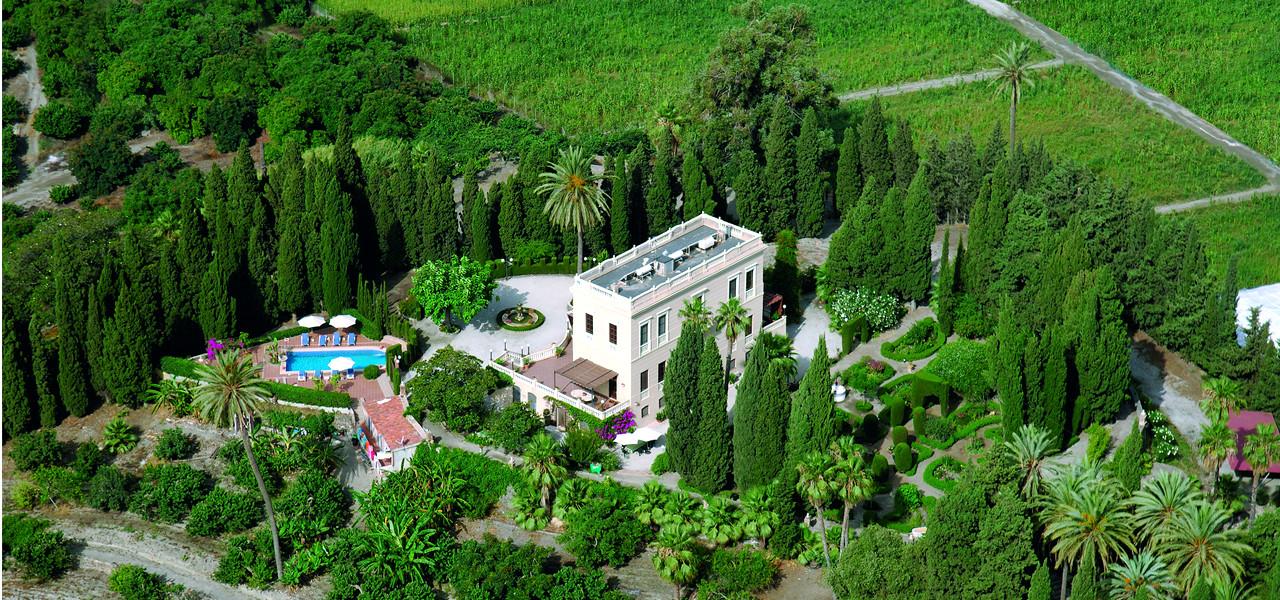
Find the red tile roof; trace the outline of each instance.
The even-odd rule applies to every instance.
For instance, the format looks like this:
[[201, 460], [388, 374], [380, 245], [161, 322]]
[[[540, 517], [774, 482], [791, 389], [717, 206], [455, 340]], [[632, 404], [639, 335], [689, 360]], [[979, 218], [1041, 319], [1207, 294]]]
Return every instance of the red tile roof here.
[[[1247, 437], [1256, 432], [1259, 426], [1263, 424], [1275, 424], [1275, 417], [1269, 413], [1260, 411], [1239, 411], [1231, 414], [1228, 420], [1228, 426], [1236, 435], [1236, 452], [1230, 457], [1228, 462], [1232, 469], [1238, 472], [1247, 472], [1253, 469], [1242, 456]], [[1267, 471], [1271, 474], [1280, 474], [1280, 463], [1272, 463]]]
[[360, 401], [362, 407], [368, 416], [374, 430], [373, 434], [378, 435], [385, 451], [391, 451], [420, 443], [423, 439], [416, 429], [403, 414], [406, 407], [399, 397], [380, 400], [371, 400], [365, 399]]

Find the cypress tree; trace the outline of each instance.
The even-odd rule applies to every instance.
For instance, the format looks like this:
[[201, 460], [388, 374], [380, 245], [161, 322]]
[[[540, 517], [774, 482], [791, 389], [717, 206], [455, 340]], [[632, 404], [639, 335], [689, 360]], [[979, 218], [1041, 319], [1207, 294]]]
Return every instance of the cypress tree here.
[[671, 133], [667, 131], [656, 146], [656, 154], [650, 181], [645, 197], [645, 205], [647, 218], [648, 238], [662, 233], [676, 224], [675, 201], [677, 194], [672, 153], [673, 142], [670, 138]]
[[619, 154], [614, 160], [615, 167], [613, 172], [610, 217], [610, 240], [614, 254], [621, 253], [632, 247], [631, 235], [632, 225], [630, 218], [632, 211], [629, 204], [631, 176], [626, 154]]
[[798, 261], [798, 249], [796, 235], [789, 230], [782, 230], [775, 239], [776, 251], [774, 264], [766, 273], [769, 289], [777, 290], [782, 297], [789, 318], [798, 318], [800, 314], [800, 291]]
[[683, 219], [688, 220], [702, 213], [711, 214], [715, 213], [715, 204], [714, 191], [708, 182], [706, 176], [693, 148], [689, 147], [684, 154], [681, 182], [684, 193], [683, 200]]
[[1002, 126], [996, 124], [993, 128], [987, 143], [984, 147], [982, 157], [979, 164], [981, 173], [990, 173], [1002, 159], [1008, 156], [1008, 145], [1005, 140]]
[[107, 390], [114, 401], [131, 406], [139, 405], [151, 378], [158, 347], [159, 335], [155, 323], [159, 322], [161, 313], [156, 296], [157, 284], [151, 276], [150, 259], [142, 249], [138, 233], [134, 231], [126, 236], [121, 255], [121, 267], [118, 279], [119, 290], [111, 319], [103, 324], [105, 338], [104, 346], [111, 349], [113, 366], [107, 376]]
[[954, 323], [956, 301], [954, 293], [954, 270], [950, 263], [950, 229], [945, 231], [938, 277], [933, 297], [933, 302], [938, 322], [942, 329], [944, 336], [950, 336]]
[[879, 194], [886, 192], [895, 179], [894, 161], [890, 149], [886, 123], [882, 113], [880, 100], [877, 96], [871, 102], [859, 125], [859, 162], [864, 179], [869, 183], [874, 179]]
[[684, 475], [690, 474], [694, 461], [700, 414], [697, 405], [700, 373], [699, 366], [704, 348], [705, 329], [701, 326], [682, 326], [677, 343], [670, 356], [663, 386], [664, 393], [663, 408], [669, 427], [667, 434], [667, 453], [672, 469]]
[[350, 307], [353, 299], [353, 283], [357, 270], [358, 248], [354, 230], [354, 218], [349, 197], [340, 190], [334, 172], [330, 169], [317, 169], [315, 185], [315, 194], [323, 210], [320, 234], [323, 262], [322, 283], [324, 308], [332, 313]]
[[836, 210], [842, 218], [853, 210], [863, 189], [863, 183], [860, 170], [860, 154], [857, 131], [856, 127], [850, 126], [845, 129], [842, 142], [840, 146], [837, 167], [835, 189], [835, 206]]
[[461, 193], [461, 222], [459, 244], [464, 254], [470, 256], [475, 242], [472, 237], [471, 217], [478, 203], [483, 201], [473, 172], [469, 171], [464, 175]]
[[107, 391], [106, 377], [109, 371], [118, 367], [118, 361], [106, 359], [105, 345], [106, 341], [106, 327], [110, 310], [120, 285], [116, 276], [112, 258], [108, 255], [100, 271], [97, 281], [89, 286], [87, 302], [85, 333], [85, 354], [91, 388], [100, 391]]
[[246, 144], [242, 144], [228, 170], [224, 173], [226, 180], [226, 198], [232, 226], [236, 228], [241, 251], [248, 245], [251, 222], [251, 216], [262, 190], [258, 175]]
[[[446, 260], [454, 256], [456, 251], [458, 234], [456, 206], [453, 196], [451, 180], [445, 175], [440, 174], [442, 170], [433, 154], [422, 176], [426, 178], [427, 184], [418, 190], [423, 202], [424, 212], [422, 216], [423, 238], [423, 257], [426, 261], [437, 260]], [[524, 215], [531, 219], [532, 215]]]
[[499, 228], [499, 236], [503, 255], [509, 258], [516, 252], [524, 238], [523, 224], [524, 220], [522, 200], [522, 196], [518, 181], [512, 179], [503, 185], [498, 214]]
[[41, 339], [41, 329], [33, 319], [29, 324], [28, 339], [32, 341], [31, 369], [38, 409], [39, 409], [39, 427], [53, 427], [57, 425], [61, 414], [61, 404], [57, 395], [57, 376], [54, 363], [57, 351], [56, 346]]
[[379, 168], [373, 176], [366, 175], [366, 188], [375, 221], [378, 255], [378, 263], [385, 271], [394, 271], [404, 268], [406, 263], [404, 258], [405, 244], [403, 225], [399, 216], [399, 194], [406, 193], [412, 195], [412, 186], [410, 177], [404, 177], [395, 172], [396, 166]]
[[468, 255], [477, 262], [486, 262], [494, 258], [492, 231], [490, 227], [491, 216], [491, 209], [488, 195], [477, 190], [477, 195], [470, 208], [468, 215], [468, 221], [470, 246]]
[[1040, 267], [1040, 253], [1047, 226], [1043, 201], [1039, 196], [1019, 192], [1015, 197], [1009, 211], [1009, 216], [1002, 241], [1000, 254], [997, 259], [997, 269], [1000, 273], [1000, 278], [995, 284], [997, 290], [1017, 295], [1024, 290], [1035, 277]]
[[704, 347], [699, 358], [697, 405], [698, 416], [695, 437], [693, 462], [688, 473], [688, 481], [696, 488], [705, 492], [717, 492], [728, 487], [731, 482], [732, 454], [732, 432], [727, 409], [727, 390], [723, 377], [723, 364], [715, 336], [705, 336]]
[[1116, 415], [1125, 399], [1129, 381], [1128, 365], [1130, 341], [1115, 283], [1107, 266], [1093, 272], [1080, 272], [1073, 281], [1071, 291], [1063, 304], [1063, 313], [1070, 329], [1074, 350], [1074, 368], [1079, 396], [1073, 411], [1072, 431], [1077, 433], [1092, 422], [1107, 422]]
[[785, 461], [782, 473], [789, 479], [804, 455], [814, 451], [825, 451], [834, 439], [839, 424], [835, 413], [830, 365], [825, 336], [821, 336], [809, 366], [791, 403], [787, 429]]
[[[629, 195], [627, 202], [630, 211], [628, 219], [632, 227], [629, 237], [634, 245], [649, 238], [651, 233], [649, 229], [649, 217], [645, 214], [647, 209], [647, 191], [650, 184], [649, 178], [652, 170], [647, 142], [639, 142], [627, 158], [629, 182], [627, 188]], [[656, 235], [661, 232], [651, 232]]]
[[395, 214], [397, 215], [403, 243], [402, 256], [402, 265], [413, 267], [422, 264], [422, 227], [420, 215], [421, 209], [418, 187], [418, 174], [420, 169], [416, 168], [409, 148], [405, 145], [398, 155], [389, 182], [389, 199], [395, 203]]
[[884, 265], [886, 258], [883, 253], [883, 236], [878, 219], [879, 196], [876, 182], [869, 181], [855, 210], [844, 218], [841, 226], [832, 237], [827, 263], [828, 283], [834, 289], [850, 289], [861, 286], [883, 291], [888, 291], [879, 287], [883, 282]]
[[1049, 329], [1045, 334], [1043, 381], [1044, 388], [1042, 398], [1044, 405], [1044, 417], [1041, 427], [1050, 434], [1054, 448], [1061, 448], [1069, 436], [1067, 430], [1069, 423], [1067, 408], [1067, 387], [1066, 336], [1056, 329]]
[[1006, 436], [1010, 435], [1026, 423], [1023, 389], [1022, 359], [1025, 343], [1014, 315], [1011, 302], [1007, 299], [1000, 311], [991, 356], [991, 371], [994, 375], [996, 390], [1001, 403], [1002, 422]]
[[897, 121], [895, 133], [893, 140], [892, 152], [894, 165], [895, 185], [902, 189], [907, 189], [911, 185], [919, 166], [920, 158], [914, 146], [912, 130], [908, 121], [904, 119]]
[[281, 310], [297, 315], [308, 308], [311, 294], [307, 265], [308, 238], [313, 233], [307, 226], [307, 210], [303, 164], [297, 145], [288, 141], [285, 147], [283, 160], [277, 165], [273, 182], [278, 182], [280, 189], [279, 194], [282, 210], [278, 224], [278, 251], [276, 255], [276, 271], [277, 297]]
[[552, 157], [551, 148], [543, 143], [532, 143], [528, 149], [521, 155], [520, 166], [515, 178], [519, 180], [520, 189], [522, 193], [522, 208], [524, 220], [524, 234], [526, 239], [549, 243], [559, 248], [559, 240], [554, 231], [544, 210], [545, 204], [545, 197], [536, 191], [541, 173], [545, 172]]
[[780, 96], [774, 103], [770, 115], [763, 147], [765, 160], [764, 182], [765, 186], [765, 207], [764, 227], [761, 231], [767, 239], [772, 239], [781, 229], [796, 228], [796, 147], [793, 135], [794, 125], [790, 107]]
[[1023, 394], [1025, 409], [1024, 417], [1026, 422], [1041, 428], [1045, 428], [1049, 417], [1045, 401], [1045, 390], [1044, 373], [1048, 340], [1031, 333], [1026, 336], [1023, 358]]
[[748, 149], [744, 149], [736, 155], [737, 173], [733, 183], [736, 210], [744, 227], [757, 232], [761, 232], [767, 227], [768, 209], [765, 199], [760, 167], [754, 152]]
[[825, 215], [826, 193], [825, 174], [821, 170], [822, 152], [822, 145], [816, 111], [811, 107], [805, 110], [796, 144], [796, 164], [795, 203], [797, 207], [796, 232], [800, 237], [817, 237], [821, 234]]
[[881, 258], [879, 262], [880, 270], [875, 274], [878, 281], [877, 289], [891, 294], [900, 299], [907, 299], [910, 293], [907, 275], [908, 260], [910, 253], [911, 242], [904, 227], [904, 208], [899, 191], [896, 187], [890, 189], [880, 204], [876, 218], [878, 228], [882, 234]]
[[[588, 256], [596, 256], [602, 253], [609, 254], [610, 250], [610, 238], [612, 231], [612, 215], [606, 210], [599, 225], [588, 229], [583, 232], [585, 250]], [[601, 190], [605, 195], [606, 202], [612, 202], [612, 180], [613, 164], [611, 158], [605, 154], [602, 159], [602, 179], [600, 183]], [[566, 256], [575, 246], [576, 242], [572, 231], [565, 229], [562, 233], [565, 240]]]
[[1095, 574], [1095, 567], [1092, 559], [1087, 559], [1082, 562], [1078, 571], [1072, 580], [1070, 598], [1070, 600], [1100, 600], [1102, 599], [1097, 578]]
[[207, 267], [201, 287], [198, 305], [198, 316], [201, 329], [206, 339], [227, 339], [234, 335], [236, 328], [237, 299], [230, 293], [230, 281], [232, 270], [225, 262], [225, 258], [215, 258]]
[[748, 354], [747, 363], [738, 385], [738, 393], [733, 416], [733, 468], [736, 487], [744, 490], [770, 482], [779, 472], [781, 465], [777, 458], [785, 455], [789, 394], [783, 366], [770, 362], [762, 345], [755, 345]]
[[164, 335], [163, 344], [171, 344], [180, 339], [187, 339], [186, 315], [182, 312], [186, 299], [186, 294], [182, 287], [183, 275], [176, 260], [176, 244], [163, 240], [160, 243], [160, 252], [157, 264], [157, 280], [160, 286], [159, 293], [163, 319], [162, 324]]
[[333, 147], [333, 166], [339, 191], [346, 194], [352, 215], [353, 230], [357, 251], [356, 265], [374, 272], [381, 270], [380, 251], [377, 236], [377, 222], [367, 189], [364, 169], [360, 158], [354, 149], [352, 135], [348, 123], [344, 120], [339, 123]]
[[1032, 576], [1028, 600], [1051, 600], [1051, 586], [1049, 568], [1042, 562], [1037, 567]]
[[175, 256], [181, 276], [181, 288], [183, 292], [180, 304], [175, 307], [179, 314], [190, 321], [195, 316], [195, 300], [211, 255], [211, 241], [206, 221], [203, 215], [201, 194], [202, 184], [200, 172], [193, 168], [178, 172], [173, 184], [174, 197], [179, 201], [179, 225], [180, 229]]
[[903, 299], [913, 301], [919, 304], [927, 299], [932, 278], [932, 266], [931, 249], [936, 230], [936, 218], [926, 181], [924, 169], [917, 171], [908, 190], [904, 208], [903, 241]]
[[62, 403], [67, 413], [79, 417], [88, 414], [90, 407], [88, 367], [84, 349], [84, 325], [81, 319], [86, 307], [85, 300], [70, 272], [75, 263], [70, 256], [63, 236], [59, 236], [54, 243], [55, 263], [61, 266], [54, 272], [55, 300], [54, 310], [58, 327], [57, 347], [58, 351], [58, 388]]
[[251, 304], [245, 308], [258, 317], [254, 320], [261, 326], [269, 326], [276, 321], [275, 317], [279, 310], [279, 285], [276, 279], [277, 257], [276, 219], [266, 194], [260, 194], [251, 200], [253, 205], [247, 260], [249, 273], [253, 280], [253, 298], [245, 298]]
[[[204, 211], [208, 215], [211, 238], [211, 251], [213, 256], [219, 259], [234, 271], [238, 271], [241, 263], [243, 246], [239, 243], [240, 235], [237, 229], [239, 225], [235, 212], [229, 204], [225, 174], [215, 163], [204, 178]], [[207, 258], [202, 264], [206, 266], [209, 262]]]
[[2, 396], [3, 410], [3, 432], [5, 437], [10, 439], [33, 428], [36, 412], [33, 397], [27, 394], [30, 387], [27, 366], [30, 360], [26, 345], [25, 332], [16, 324], [13, 307], [6, 307], [4, 313], [3, 352], [3, 392]]

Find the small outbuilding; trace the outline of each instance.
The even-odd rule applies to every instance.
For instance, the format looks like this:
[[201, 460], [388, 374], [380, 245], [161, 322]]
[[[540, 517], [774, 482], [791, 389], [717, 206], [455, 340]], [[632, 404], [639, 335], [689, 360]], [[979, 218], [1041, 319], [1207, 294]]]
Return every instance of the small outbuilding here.
[[[1273, 415], [1267, 412], [1257, 411], [1238, 411], [1231, 414], [1228, 421], [1228, 426], [1236, 437], [1236, 452], [1228, 459], [1228, 463], [1232, 470], [1241, 474], [1251, 473], [1252, 467], [1243, 457], [1244, 449], [1248, 436], [1257, 432], [1259, 425], [1268, 424], [1275, 425], [1276, 421]], [[1269, 464], [1268, 473], [1273, 476], [1280, 475], [1280, 462]]]

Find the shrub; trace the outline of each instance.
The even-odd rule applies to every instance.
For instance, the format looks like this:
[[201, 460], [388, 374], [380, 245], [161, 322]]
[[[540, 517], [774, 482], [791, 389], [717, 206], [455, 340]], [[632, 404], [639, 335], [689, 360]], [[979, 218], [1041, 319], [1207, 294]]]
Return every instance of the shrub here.
[[972, 294], [962, 294], [957, 299], [953, 319], [953, 326], [955, 333], [964, 338], [977, 339], [989, 337], [995, 331], [995, 320], [984, 313], [977, 299]]
[[[257, 483], [241, 442], [237, 440], [230, 440], [219, 449], [217, 454], [226, 466], [226, 474], [230, 476], [237, 485], [247, 490], [257, 490]], [[259, 452], [255, 454], [264, 485], [267, 489], [268, 493], [273, 495], [279, 492], [283, 485], [283, 481], [278, 464], [272, 455]]]
[[[74, 566], [74, 560], [70, 552], [69, 545], [62, 532], [48, 528], [48, 521], [38, 524], [30, 530], [22, 534], [22, 539], [11, 545], [7, 539], [4, 545], [26, 576], [41, 581], [46, 581], [57, 577]], [[5, 522], [6, 539], [8, 537], [9, 523]]]
[[172, 428], [164, 430], [159, 437], [153, 452], [156, 458], [164, 460], [183, 460], [191, 457], [198, 449], [198, 442], [194, 437], [186, 434], [179, 428]]
[[378, 365], [370, 364], [365, 367], [362, 372], [364, 378], [368, 380], [376, 380], [381, 373], [381, 369]]
[[926, 416], [924, 408], [917, 406], [912, 409], [912, 419], [913, 428], [917, 436], [924, 436], [926, 429]]
[[80, 195], [80, 188], [76, 185], [58, 185], [50, 188], [50, 199], [57, 204], [65, 204], [76, 200]]
[[346, 525], [350, 518], [351, 496], [341, 482], [316, 470], [308, 470], [303, 472], [291, 486], [275, 500], [274, 506], [294, 538], [314, 540]]
[[37, 110], [33, 123], [33, 127], [43, 134], [56, 138], [66, 140], [77, 138], [84, 133], [87, 127], [87, 116], [70, 102], [64, 101], [53, 101]]
[[1098, 464], [1106, 454], [1110, 447], [1111, 443], [1111, 437], [1109, 429], [1099, 423], [1093, 423], [1087, 428], [1086, 433], [1088, 439], [1087, 443], [1086, 456], [1091, 463]]
[[761, 591], [772, 585], [777, 575], [777, 566], [763, 552], [746, 549], [716, 549], [712, 554], [710, 561], [710, 568], [706, 578], [698, 586], [698, 598], [735, 597]]
[[185, 526], [187, 532], [193, 535], [210, 537], [228, 533], [237, 533], [251, 528], [263, 521], [265, 515], [262, 503], [257, 493], [233, 493], [221, 487], [215, 487], [207, 496], [192, 508], [187, 518]]
[[857, 410], [865, 413], [873, 410], [874, 408], [873, 404], [869, 401], [865, 400], [857, 400], [854, 405]]
[[83, 501], [86, 478], [73, 469], [65, 467], [42, 467], [33, 474], [33, 481], [40, 490], [43, 497], [44, 502], [56, 504], [61, 501], [77, 503]]
[[881, 428], [879, 420], [874, 414], [868, 414], [863, 419], [858, 428], [856, 438], [861, 442], [873, 442], [880, 439], [884, 434]]
[[883, 480], [888, 474], [889, 467], [887, 458], [883, 455], [877, 454], [872, 457], [870, 465], [871, 475], [878, 480]]
[[333, 437], [335, 433], [334, 424], [334, 417], [332, 413], [322, 412], [311, 414], [305, 414], [291, 410], [275, 410], [263, 412], [262, 421], [265, 426], [278, 431], [289, 429], [301, 430], [308, 435], [320, 440], [327, 440]]
[[652, 474], [657, 475], [661, 475], [670, 471], [670, 460], [667, 453], [664, 452], [655, 456], [650, 469]]
[[106, 424], [103, 429], [103, 449], [114, 454], [122, 454], [133, 450], [139, 443], [140, 437], [134, 428], [125, 421], [123, 412]]
[[269, 531], [260, 528], [252, 537], [245, 535], [234, 536], [227, 541], [227, 552], [220, 560], [217, 568], [212, 576], [213, 580], [233, 586], [243, 584], [258, 588], [266, 588], [276, 579], [272, 538]]
[[33, 471], [41, 467], [62, 465], [63, 459], [63, 448], [52, 429], [43, 429], [17, 436], [12, 442], [9, 454], [9, 459], [19, 471]]
[[768, 550], [780, 559], [789, 560], [795, 558], [805, 548], [804, 530], [798, 523], [791, 521], [785, 521], [777, 527], [774, 535], [769, 539]]
[[83, 442], [77, 448], [75, 457], [72, 463], [72, 468], [86, 479], [92, 477], [97, 471], [104, 461], [104, 454], [97, 444], [90, 442]]
[[966, 469], [965, 464], [949, 456], [943, 456], [930, 464], [923, 476], [925, 482], [941, 491], [948, 492], [954, 488]]
[[463, 433], [470, 433], [479, 428], [487, 412], [486, 398], [498, 387], [499, 381], [496, 371], [487, 367], [476, 357], [447, 346], [438, 351], [427, 361], [414, 365], [415, 376], [406, 383], [409, 400], [408, 413], [421, 417], [428, 412], [433, 422], [440, 423], [452, 430]]
[[[12, 52], [5, 50], [3, 54], [2, 74], [4, 79], [12, 77], [24, 71], [26, 67], [25, 63]], [[7, 99], [13, 96], [6, 96]], [[6, 112], [8, 107], [6, 106]]]
[[26, 117], [26, 106], [19, 100], [13, 96], [6, 94], [3, 97], [3, 104], [2, 108], [3, 118], [3, 125], [8, 126], [24, 122]]
[[928, 372], [919, 372], [911, 379], [910, 384], [911, 406], [927, 406], [927, 398], [934, 398], [938, 400], [944, 416], [948, 414], [950, 409], [948, 400], [950, 393], [950, 386], [935, 375]]
[[544, 428], [541, 418], [526, 404], [516, 402], [498, 411], [490, 416], [486, 425], [487, 431], [494, 443], [509, 453], [521, 453], [532, 438]]
[[277, 17], [277, 21], [281, 24], [291, 27], [302, 27], [306, 20], [306, 14], [304, 9], [299, 5], [290, 5], [282, 8]]
[[905, 427], [901, 426], [894, 426], [891, 431], [891, 438], [894, 444], [899, 444], [907, 441], [907, 431]]
[[917, 360], [930, 356], [939, 350], [946, 341], [941, 327], [935, 319], [927, 318], [917, 322], [902, 336], [883, 345], [882, 350], [883, 355], [888, 358], [901, 361]]
[[19, 481], [13, 489], [11, 497], [15, 507], [21, 510], [31, 510], [35, 509], [44, 503], [43, 495], [39, 487], [34, 483], [27, 481]]
[[603, 447], [604, 441], [597, 433], [586, 427], [574, 427], [567, 432], [564, 443], [567, 456], [572, 462], [580, 467], [587, 465], [595, 458], [599, 449]]
[[897, 443], [893, 448], [893, 458], [896, 469], [900, 472], [909, 472], [914, 465], [914, 454], [912, 448], [905, 443]]
[[936, 442], [945, 444], [953, 437], [955, 430], [954, 422], [949, 417], [935, 417], [929, 416], [926, 421], [925, 428], [925, 437]]
[[155, 464], [145, 469], [137, 491], [130, 497], [129, 510], [144, 517], [166, 523], [176, 523], [186, 517], [192, 507], [205, 498], [212, 486], [212, 481], [208, 474], [185, 464]]
[[168, 598], [171, 594], [169, 588], [161, 577], [133, 564], [122, 564], [113, 569], [108, 579], [108, 589], [120, 595], [123, 600], [154, 600]]
[[611, 472], [619, 470], [622, 466], [621, 461], [621, 457], [614, 451], [607, 448], [601, 448], [598, 452], [593, 462], [599, 464], [603, 472]]
[[920, 490], [916, 485], [909, 483], [904, 483], [897, 488], [894, 496], [895, 506], [909, 511], [913, 511], [917, 510], [923, 506], [923, 495]]
[[965, 398], [971, 400], [985, 398], [993, 387], [988, 379], [987, 352], [985, 344], [963, 339], [944, 345], [939, 351], [936, 357], [924, 368], [924, 372], [935, 375], [942, 381], [947, 383]]
[[96, 473], [89, 481], [86, 496], [86, 502], [95, 509], [106, 511], [125, 511], [128, 507], [130, 494], [129, 489], [132, 482], [127, 474], [114, 466], [105, 466], [98, 469]]
[[625, 564], [643, 551], [652, 536], [652, 530], [634, 517], [632, 503], [616, 497], [601, 497], [590, 500], [586, 505], [567, 516], [564, 532], [559, 539], [566, 550], [573, 554], [581, 565], [596, 567], [607, 564], [616, 568]]
[[835, 329], [839, 330], [858, 316], [863, 316], [872, 330], [877, 332], [891, 329], [897, 325], [906, 311], [902, 304], [890, 295], [876, 292], [866, 288], [859, 288], [852, 290], [840, 290], [835, 292], [826, 307]]
[[905, 405], [901, 398], [895, 398], [897, 397], [889, 399], [890, 419], [890, 424], [894, 426], [902, 425], [905, 421], [906, 416]]
[[519, 473], [507, 465], [483, 456], [458, 449], [423, 444], [415, 453], [412, 464], [421, 467], [428, 472], [437, 468], [451, 472], [466, 483], [459, 493], [464, 516], [478, 518], [486, 516], [514, 483], [520, 481]]

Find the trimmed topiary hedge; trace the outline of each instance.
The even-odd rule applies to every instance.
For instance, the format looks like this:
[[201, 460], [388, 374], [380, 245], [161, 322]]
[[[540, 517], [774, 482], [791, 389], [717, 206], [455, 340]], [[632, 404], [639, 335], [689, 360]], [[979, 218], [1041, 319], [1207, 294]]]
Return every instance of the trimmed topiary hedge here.
[[951, 386], [936, 375], [926, 372], [915, 373], [911, 381], [910, 397], [912, 406], [927, 406], [927, 398], [937, 398], [942, 407], [943, 416], [950, 414], [949, 400]]
[[911, 447], [904, 442], [895, 445], [892, 452], [895, 466], [900, 473], [906, 473], [911, 470], [915, 465], [915, 457]]
[[883, 345], [880, 352], [887, 358], [900, 361], [919, 360], [934, 354], [944, 345], [945, 339], [940, 325], [933, 318], [926, 318], [916, 323], [902, 336]]
[[957, 485], [957, 481], [952, 479], [945, 479], [937, 475], [938, 469], [950, 470], [958, 474], [963, 472], [965, 465], [957, 460], [949, 456], [943, 456], [929, 465], [925, 470], [923, 474], [923, 480], [930, 485], [944, 492], [949, 492]]

